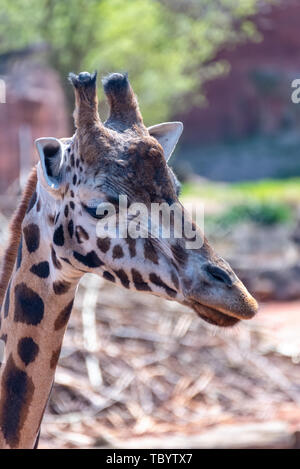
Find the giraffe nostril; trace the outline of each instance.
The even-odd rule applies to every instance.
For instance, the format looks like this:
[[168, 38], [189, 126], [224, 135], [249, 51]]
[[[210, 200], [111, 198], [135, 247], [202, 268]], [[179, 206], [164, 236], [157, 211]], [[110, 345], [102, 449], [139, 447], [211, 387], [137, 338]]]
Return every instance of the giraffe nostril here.
[[212, 277], [216, 280], [220, 282], [225, 284], [230, 287], [234, 284], [231, 278], [227, 272], [221, 268], [213, 265], [211, 264], [207, 264], [206, 266], [206, 270], [210, 275]]

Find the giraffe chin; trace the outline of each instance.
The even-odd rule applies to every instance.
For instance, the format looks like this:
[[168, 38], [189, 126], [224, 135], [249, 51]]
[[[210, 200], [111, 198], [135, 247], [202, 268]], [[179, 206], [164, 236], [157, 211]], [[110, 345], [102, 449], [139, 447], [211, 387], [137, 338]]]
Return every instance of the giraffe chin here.
[[198, 315], [202, 319], [208, 323], [220, 327], [231, 327], [237, 324], [241, 319], [231, 316], [227, 315], [220, 311], [207, 306], [201, 304], [197, 302], [193, 302], [191, 306]]

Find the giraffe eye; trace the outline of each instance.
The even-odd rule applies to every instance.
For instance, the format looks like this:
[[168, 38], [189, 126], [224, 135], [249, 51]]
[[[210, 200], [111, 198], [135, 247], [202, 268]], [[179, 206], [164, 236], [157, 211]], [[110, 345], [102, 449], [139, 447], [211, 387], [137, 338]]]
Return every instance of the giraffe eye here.
[[108, 215], [109, 211], [107, 210], [102, 211], [102, 213], [98, 214], [97, 215], [98, 207], [89, 207], [84, 204], [82, 204], [84, 210], [91, 216], [96, 219], [100, 220], [104, 218]]

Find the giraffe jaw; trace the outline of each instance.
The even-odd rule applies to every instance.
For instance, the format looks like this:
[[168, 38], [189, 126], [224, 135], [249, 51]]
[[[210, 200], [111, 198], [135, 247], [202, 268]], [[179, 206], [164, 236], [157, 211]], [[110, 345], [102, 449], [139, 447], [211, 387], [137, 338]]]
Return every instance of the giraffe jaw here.
[[198, 315], [200, 317], [205, 321], [210, 324], [215, 325], [221, 327], [231, 327], [237, 324], [241, 319], [235, 316], [230, 315], [213, 308], [204, 305], [195, 301], [193, 301], [190, 305]]

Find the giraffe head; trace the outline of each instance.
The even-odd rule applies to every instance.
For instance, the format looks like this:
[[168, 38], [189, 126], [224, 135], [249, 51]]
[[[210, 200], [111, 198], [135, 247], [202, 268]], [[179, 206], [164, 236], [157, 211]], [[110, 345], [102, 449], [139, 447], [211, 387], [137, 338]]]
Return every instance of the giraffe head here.
[[[36, 143], [40, 159], [38, 167], [38, 179], [43, 205], [50, 208], [47, 222], [52, 234], [53, 258], [64, 265], [69, 275], [81, 275], [85, 272], [93, 272], [125, 288], [147, 292], [190, 306], [207, 322], [221, 326], [231, 326], [240, 320], [252, 318], [257, 310], [257, 304], [227, 263], [214, 252], [198, 227], [194, 224], [178, 201], [178, 183], [167, 162], [181, 134], [183, 126], [179, 122], [159, 124], [147, 129], [144, 125], [137, 101], [126, 75], [112, 74], [102, 81], [110, 108], [109, 119], [103, 124], [99, 118], [96, 85], [96, 75], [85, 72], [78, 75], [70, 74], [70, 80], [74, 88], [76, 104], [74, 114], [76, 133], [70, 139], [41, 138]], [[194, 249], [188, 247], [186, 236], [176, 237], [172, 226], [169, 237], [163, 237], [159, 227], [157, 236], [150, 236], [149, 228], [152, 218], [151, 206], [163, 203], [165, 208], [175, 204], [178, 212], [171, 214], [170, 222], [173, 226], [176, 215], [201, 243]], [[140, 231], [140, 236], [128, 232], [128, 222], [133, 222]], [[141, 211], [129, 210], [138, 203], [146, 211], [141, 218]], [[125, 213], [126, 232], [121, 229], [120, 215]], [[120, 207], [120, 195], [127, 204], [127, 211], [123, 213], [124, 205]], [[111, 220], [118, 227], [113, 234], [109, 228]]]

